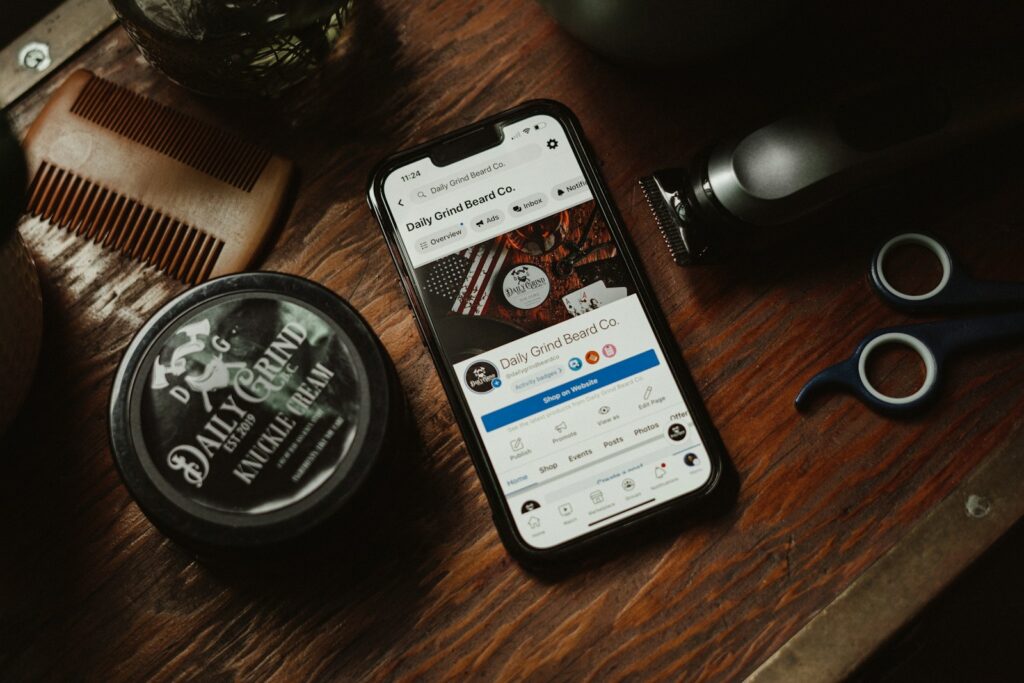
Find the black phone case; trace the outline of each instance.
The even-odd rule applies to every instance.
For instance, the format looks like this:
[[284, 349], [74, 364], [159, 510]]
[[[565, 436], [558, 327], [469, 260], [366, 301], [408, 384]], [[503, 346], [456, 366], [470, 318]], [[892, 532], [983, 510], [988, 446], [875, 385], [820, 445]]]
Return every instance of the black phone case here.
[[[492, 510], [492, 516], [501, 538], [509, 553], [526, 567], [537, 570], [556, 569], [592, 556], [627, 534], [663, 522], [679, 523], [681, 514], [694, 510], [719, 490], [727, 463], [720, 437], [712, 425], [695, 386], [686, 368], [659, 306], [651, 293], [647, 278], [634, 255], [634, 247], [622, 227], [621, 217], [612, 203], [576, 116], [565, 105], [552, 100], [532, 100], [454, 131], [446, 135], [390, 156], [379, 164], [372, 173], [367, 191], [367, 200], [380, 225], [406, 294], [425, 346], [429, 351]], [[513, 521], [512, 513], [505, 501], [453, 372], [449, 369], [434, 336], [428, 332], [430, 323], [418, 299], [410, 276], [403, 261], [395, 233], [397, 228], [383, 195], [383, 181], [391, 171], [429, 154], [431, 149], [480, 127], [524, 118], [537, 114], [548, 114], [564, 125], [595, 199], [607, 218], [607, 222], [620, 248], [628, 269], [637, 284], [637, 291], [673, 374], [676, 378], [697, 430], [708, 451], [711, 473], [705, 487], [550, 549], [534, 549], [520, 537]]]

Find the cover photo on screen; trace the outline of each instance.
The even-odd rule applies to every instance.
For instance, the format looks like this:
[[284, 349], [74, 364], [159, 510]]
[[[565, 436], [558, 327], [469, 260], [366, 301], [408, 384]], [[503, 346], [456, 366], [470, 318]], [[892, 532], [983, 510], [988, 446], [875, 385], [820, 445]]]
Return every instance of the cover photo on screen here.
[[414, 273], [443, 350], [451, 363], [456, 363], [635, 293], [633, 284], [606, 223], [594, 200], [583, 203], [417, 268]]

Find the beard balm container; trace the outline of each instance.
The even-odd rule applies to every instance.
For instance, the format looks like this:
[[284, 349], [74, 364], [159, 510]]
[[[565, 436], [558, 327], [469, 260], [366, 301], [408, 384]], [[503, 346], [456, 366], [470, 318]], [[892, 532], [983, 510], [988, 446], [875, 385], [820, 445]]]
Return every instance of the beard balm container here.
[[193, 288], [169, 302], [147, 322], [131, 342], [115, 376], [110, 408], [111, 441], [114, 460], [125, 484], [146, 516], [166, 535], [200, 552], [229, 553], [265, 550], [310, 539], [351, 508], [398, 446], [392, 440], [402, 433], [406, 412], [394, 367], [377, 337], [353, 307], [322, 286], [293, 275], [261, 272], [226, 276]]

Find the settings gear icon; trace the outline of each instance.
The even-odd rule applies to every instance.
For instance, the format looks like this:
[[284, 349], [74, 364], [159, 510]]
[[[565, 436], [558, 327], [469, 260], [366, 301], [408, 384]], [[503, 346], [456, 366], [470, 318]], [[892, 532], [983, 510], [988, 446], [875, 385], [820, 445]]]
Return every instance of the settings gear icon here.
[[556, 149], [558, 146], [558, 141], [554, 139], [549, 139], [547, 142], [547, 147], [552, 150]]

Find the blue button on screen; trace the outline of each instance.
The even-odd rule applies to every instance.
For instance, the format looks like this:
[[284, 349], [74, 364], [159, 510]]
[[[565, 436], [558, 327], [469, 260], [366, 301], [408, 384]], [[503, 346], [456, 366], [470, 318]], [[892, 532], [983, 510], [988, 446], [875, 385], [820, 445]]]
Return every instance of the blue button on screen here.
[[598, 370], [506, 406], [481, 417], [485, 430], [490, 432], [562, 404], [596, 390], [605, 388], [619, 381], [659, 365], [659, 361], [654, 350], [648, 350]]

